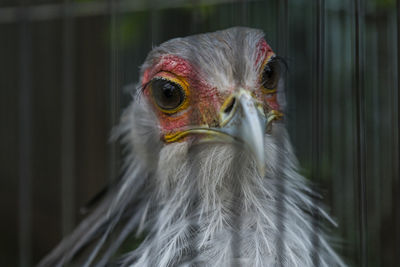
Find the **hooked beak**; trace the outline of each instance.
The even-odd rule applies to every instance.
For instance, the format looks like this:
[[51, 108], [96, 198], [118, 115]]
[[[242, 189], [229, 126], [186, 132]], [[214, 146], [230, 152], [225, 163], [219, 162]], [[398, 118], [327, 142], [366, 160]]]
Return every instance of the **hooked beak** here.
[[249, 92], [243, 89], [240, 89], [229, 97], [222, 106], [220, 113], [220, 127], [210, 127], [206, 126], [193, 128], [183, 131], [164, 136], [165, 142], [174, 142], [190, 134], [206, 134], [210, 139], [218, 138], [231, 141], [233, 140], [245, 145], [245, 146], [254, 156], [260, 176], [264, 176], [265, 172], [264, 136], [267, 125], [274, 120], [282, 116], [278, 111], [272, 110], [265, 116], [262, 108], [258, 106], [256, 101]]
[[222, 107], [220, 114], [221, 124], [220, 128], [213, 128], [213, 130], [223, 133], [244, 144], [247, 149], [254, 155], [258, 170], [261, 176], [264, 176], [265, 170], [264, 138], [267, 120], [263, 113], [263, 111], [257, 108], [256, 103], [254, 99], [249, 92], [241, 89], [239, 91], [228, 98]]

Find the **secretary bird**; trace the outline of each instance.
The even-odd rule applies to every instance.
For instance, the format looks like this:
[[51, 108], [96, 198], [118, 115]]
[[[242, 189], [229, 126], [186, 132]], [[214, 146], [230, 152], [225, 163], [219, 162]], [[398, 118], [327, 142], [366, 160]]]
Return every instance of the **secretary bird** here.
[[[132, 102], [122, 115], [121, 121], [114, 134], [125, 145], [124, 176], [114, 185], [88, 217], [47, 256], [38, 266], [288, 266], [345, 266], [332, 247], [331, 240], [325, 233], [321, 221], [333, 221], [314, 199], [317, 195], [303, 176], [299, 174], [297, 161], [284, 124], [285, 99], [282, 61], [266, 42], [262, 31], [243, 27], [236, 27], [220, 31], [170, 40], [152, 49], [141, 68], [140, 77]], [[142, 240], [135, 243], [134, 238]]]

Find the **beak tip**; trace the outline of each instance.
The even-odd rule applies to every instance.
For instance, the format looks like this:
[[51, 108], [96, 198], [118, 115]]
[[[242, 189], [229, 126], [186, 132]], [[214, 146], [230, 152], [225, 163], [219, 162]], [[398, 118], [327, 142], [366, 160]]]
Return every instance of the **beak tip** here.
[[258, 161], [257, 164], [257, 168], [259, 173], [261, 177], [264, 177], [265, 175], [265, 166], [264, 161]]

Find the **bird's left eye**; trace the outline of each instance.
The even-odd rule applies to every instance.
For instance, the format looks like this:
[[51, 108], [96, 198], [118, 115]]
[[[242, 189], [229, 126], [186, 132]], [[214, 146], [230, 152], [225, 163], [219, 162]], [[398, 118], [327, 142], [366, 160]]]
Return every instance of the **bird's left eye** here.
[[151, 92], [154, 100], [158, 107], [163, 111], [167, 113], [171, 113], [176, 112], [177, 108], [181, 106], [184, 101], [185, 97], [185, 93], [181, 86], [174, 82], [167, 79], [159, 78], [155, 78], [151, 83]]
[[274, 58], [272, 58], [264, 67], [261, 79], [261, 83], [262, 87], [268, 90], [272, 90], [276, 89], [277, 86], [279, 81], [281, 69], [280, 71], [280, 66], [279, 61]]

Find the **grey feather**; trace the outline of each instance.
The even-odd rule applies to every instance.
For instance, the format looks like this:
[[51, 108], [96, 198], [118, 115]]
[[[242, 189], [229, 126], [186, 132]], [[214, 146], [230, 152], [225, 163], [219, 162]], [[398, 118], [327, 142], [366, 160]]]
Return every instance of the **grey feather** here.
[[[128, 155], [124, 160], [125, 176], [93, 213], [80, 224], [75, 231], [41, 262], [38, 266], [61, 266], [73, 263], [79, 252], [88, 250], [81, 263], [105, 266], [123, 241], [129, 235], [136, 231], [140, 234], [146, 233], [146, 238], [138, 248], [125, 254], [122, 258], [114, 259], [114, 264], [124, 266], [231, 266], [235, 264], [242, 266], [313, 266], [313, 261], [316, 256], [321, 266], [346, 266], [330, 245], [333, 241], [324, 234], [323, 228], [315, 233], [312, 217], [316, 212], [327, 221], [332, 221], [324, 210], [313, 201], [313, 193], [307, 180], [298, 173], [298, 165], [283, 122], [274, 122], [271, 132], [265, 134], [265, 155], [266, 177], [260, 177], [252, 155], [234, 143], [198, 143], [184, 142], [165, 144], [161, 141], [158, 120], [145, 98], [139, 92], [121, 118], [121, 122], [114, 134], [125, 146]], [[247, 28], [233, 28], [222, 31], [174, 39], [164, 43], [151, 51], [142, 67], [142, 73], [165, 55], [176, 55], [191, 62], [207, 82], [222, 91], [235, 86], [251, 88], [257, 80], [261, 64], [255, 65], [256, 46], [264, 36], [261, 31]], [[278, 91], [280, 103], [284, 103], [283, 84], [281, 80]], [[314, 238], [319, 241], [318, 252], [314, 253]]]

